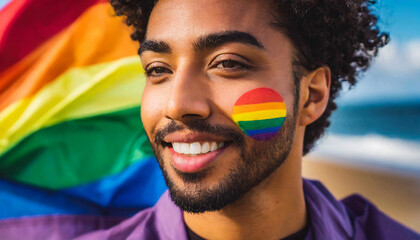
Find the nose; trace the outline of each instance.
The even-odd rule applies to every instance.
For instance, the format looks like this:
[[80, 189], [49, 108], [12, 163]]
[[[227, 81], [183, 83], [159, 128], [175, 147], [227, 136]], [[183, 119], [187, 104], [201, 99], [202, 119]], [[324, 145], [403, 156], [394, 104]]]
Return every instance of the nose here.
[[209, 98], [210, 89], [209, 91], [208, 81], [205, 76], [200, 76], [200, 73], [195, 72], [186, 67], [182, 69], [180, 67], [173, 76], [170, 94], [168, 97], [166, 108], [166, 114], [168, 118], [184, 122], [193, 119], [207, 119], [211, 114], [211, 108]]

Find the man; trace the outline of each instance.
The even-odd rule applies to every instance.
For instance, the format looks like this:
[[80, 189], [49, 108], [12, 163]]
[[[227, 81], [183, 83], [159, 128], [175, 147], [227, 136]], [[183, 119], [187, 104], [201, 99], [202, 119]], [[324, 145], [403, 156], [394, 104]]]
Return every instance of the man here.
[[309, 151], [328, 125], [328, 118], [336, 106], [334, 102], [343, 82], [354, 85], [358, 73], [367, 69], [371, 60], [388, 41], [388, 35], [380, 33], [376, 25], [376, 18], [370, 11], [366, 1], [262, 1], [242, 0], [232, 1], [210, 0], [194, 0], [124, 1], [110, 0], [118, 15], [126, 15], [128, 24], [134, 27], [133, 39], [141, 42], [139, 53], [147, 78], [142, 103], [141, 115], [144, 126], [161, 168], [169, 189], [154, 207], [146, 210], [113, 228], [84, 235], [81, 239], [332, 239], [420, 239], [419, 235], [388, 218], [366, 200], [356, 195], [339, 202], [318, 182], [303, 180], [301, 176], [301, 158]]

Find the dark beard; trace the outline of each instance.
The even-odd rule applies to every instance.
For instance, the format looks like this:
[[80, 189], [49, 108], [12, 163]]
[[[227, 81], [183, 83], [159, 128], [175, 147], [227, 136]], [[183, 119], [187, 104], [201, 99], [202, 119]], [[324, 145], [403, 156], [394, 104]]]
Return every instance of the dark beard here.
[[[153, 147], [173, 202], [184, 211], [194, 213], [200, 213], [219, 210], [241, 198], [246, 193], [265, 179], [279, 167], [283, 164], [291, 149], [294, 137], [295, 117], [290, 115], [285, 121], [283, 126], [274, 138], [266, 141], [252, 141], [252, 146], [246, 146], [245, 135], [236, 129], [230, 127], [210, 125], [204, 120], [193, 120], [188, 122], [183, 125], [178, 124], [174, 121], [156, 133], [154, 141]], [[181, 189], [173, 182], [165, 168], [161, 152], [163, 146], [163, 138], [168, 134], [183, 129], [189, 129], [195, 131], [212, 133], [229, 140], [230, 146], [239, 149], [240, 155], [235, 161], [235, 167], [215, 186], [208, 188], [201, 183], [201, 180], [206, 177], [211, 168], [205, 169], [199, 172], [193, 173], [188, 173], [182, 172], [174, 168], [176, 174], [186, 183], [193, 187], [186, 189]]]

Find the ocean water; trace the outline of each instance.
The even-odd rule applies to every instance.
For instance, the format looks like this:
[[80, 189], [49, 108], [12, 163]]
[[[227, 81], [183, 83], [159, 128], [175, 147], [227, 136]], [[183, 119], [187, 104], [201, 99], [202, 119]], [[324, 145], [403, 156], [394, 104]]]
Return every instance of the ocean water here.
[[312, 155], [318, 155], [331, 157], [336, 161], [340, 161], [345, 164], [356, 165], [364, 165], [365, 167], [386, 169], [392, 171], [401, 171], [405, 173], [413, 174], [420, 177], [420, 101], [380, 104], [350, 105], [339, 106], [336, 112], [333, 113], [331, 120], [331, 125], [325, 135], [318, 143]]
[[404, 102], [400, 103], [378, 104], [344, 106], [339, 106], [336, 112], [333, 113], [329, 132], [334, 134], [357, 135], [376, 134], [391, 138], [396, 138], [408, 140], [419, 141], [420, 143], [420, 102]]

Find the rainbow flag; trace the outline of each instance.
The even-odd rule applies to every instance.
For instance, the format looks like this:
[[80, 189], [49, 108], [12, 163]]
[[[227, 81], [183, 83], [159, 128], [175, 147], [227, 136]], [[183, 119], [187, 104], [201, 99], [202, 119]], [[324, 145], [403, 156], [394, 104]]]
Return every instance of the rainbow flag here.
[[286, 109], [284, 101], [280, 94], [269, 88], [258, 88], [247, 92], [240, 97], [236, 102], [233, 108], [233, 120], [242, 130], [247, 135], [257, 140], [264, 140], [272, 138], [279, 130], [283, 124], [286, 116]]
[[0, 2], [0, 203], [0, 236], [5, 239], [16, 238], [15, 234], [26, 232], [25, 239], [47, 239], [51, 236], [67, 239], [95, 229], [109, 227], [141, 210], [154, 204], [166, 188], [165, 184], [143, 128], [140, 116], [141, 97], [145, 82], [144, 72], [137, 54], [138, 44], [129, 39], [130, 31], [114, 13], [106, 0], [14, 0]]

